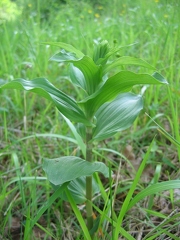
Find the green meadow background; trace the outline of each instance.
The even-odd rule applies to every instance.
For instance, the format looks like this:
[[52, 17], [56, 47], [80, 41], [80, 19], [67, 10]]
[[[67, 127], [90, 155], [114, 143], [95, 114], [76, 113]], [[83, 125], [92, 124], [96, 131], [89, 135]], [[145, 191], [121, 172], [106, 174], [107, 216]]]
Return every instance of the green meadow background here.
[[[96, 0], [68, 0], [64, 1], [24, 0], [11, 1], [4, 0], [0, 1], [0, 85], [17, 78], [32, 79], [38, 77], [45, 77], [61, 90], [73, 96], [77, 96], [77, 92], [68, 81], [68, 65], [49, 61], [50, 57], [59, 51], [58, 47], [42, 44], [44, 42], [64, 42], [72, 45], [86, 54], [91, 55], [94, 41], [107, 40], [111, 46], [117, 44], [121, 46], [133, 44], [129, 47], [124, 47], [113, 59], [126, 55], [141, 58], [155, 67], [169, 82], [168, 86], [135, 87], [133, 91], [144, 95], [144, 109], [132, 127], [95, 146], [94, 160], [103, 161], [113, 169], [114, 186], [112, 190], [115, 211], [118, 214], [142, 160], [153, 139], [154, 140], [148, 160], [148, 164], [144, 171], [138, 184], [138, 189], [145, 189], [151, 181], [158, 182], [179, 179], [180, 155], [180, 53], [180, 1], [176, 0], [123, 0]], [[74, 137], [65, 121], [51, 103], [33, 94], [14, 90], [0, 91], [0, 235], [0, 239], [83, 239], [83, 232], [79, 225], [69, 204], [60, 199], [56, 200], [41, 217], [36, 226], [30, 230], [30, 220], [35, 217], [39, 209], [49, 198], [54, 193], [41, 167], [43, 157], [52, 158], [76, 154], [77, 146], [73, 143], [68, 141], [68, 137]], [[177, 191], [167, 191], [152, 196], [149, 206], [144, 206], [144, 201], [140, 201], [132, 212], [127, 212], [123, 221], [123, 228], [136, 239], [179, 239], [180, 235], [178, 224], [180, 220], [180, 216], [178, 215], [180, 194], [178, 188]], [[104, 217], [98, 232], [97, 239], [112, 239], [112, 229]], [[96, 206], [102, 211], [96, 211], [96, 216], [105, 214], [104, 203], [100, 196], [95, 199]], [[121, 68], [139, 72], [153, 73], [147, 69], [127, 66]], [[102, 179], [102, 187], [108, 194], [110, 182], [106, 179]], [[85, 206], [79, 206], [83, 214]], [[167, 219], [171, 219], [163, 225], [162, 222]]]

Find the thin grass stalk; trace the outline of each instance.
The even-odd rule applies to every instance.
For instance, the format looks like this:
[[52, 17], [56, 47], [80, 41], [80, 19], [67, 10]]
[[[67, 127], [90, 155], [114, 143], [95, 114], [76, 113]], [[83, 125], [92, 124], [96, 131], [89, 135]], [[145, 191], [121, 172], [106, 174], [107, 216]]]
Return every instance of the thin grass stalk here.
[[[87, 197], [86, 205], [87, 223], [88, 230], [91, 230], [93, 226], [93, 217], [92, 200], [92, 176], [87, 176], [86, 179], [86, 199]], [[87, 128], [86, 131], [86, 160], [90, 162], [92, 161], [92, 143], [90, 143], [90, 141], [92, 138], [92, 130], [91, 128]]]
[[4, 109], [4, 131], [5, 141], [8, 142], [8, 137], [7, 124], [6, 112]]
[[[168, 88], [168, 92], [170, 104], [172, 116], [174, 129], [174, 135], [177, 141], [180, 142], [179, 127], [178, 113], [177, 102], [178, 101], [173, 102], [172, 96], [172, 92], [171, 92], [170, 88]], [[180, 147], [177, 147], [178, 156], [179, 162], [180, 160]]]

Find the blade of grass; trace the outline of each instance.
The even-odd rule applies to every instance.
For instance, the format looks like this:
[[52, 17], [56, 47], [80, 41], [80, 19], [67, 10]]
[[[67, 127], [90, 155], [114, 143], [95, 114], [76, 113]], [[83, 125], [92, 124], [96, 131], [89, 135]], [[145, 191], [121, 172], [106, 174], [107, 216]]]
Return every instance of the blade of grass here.
[[158, 131], [162, 133], [165, 137], [178, 147], [179, 150], [180, 148], [180, 142], [173, 137], [167, 132], [164, 130], [166, 129], [164, 129], [153, 119], [146, 113], [145, 113], [158, 127]]
[[[150, 240], [154, 239], [166, 230], [168, 231], [172, 229], [172, 227], [171, 223], [168, 228], [167, 226], [166, 229], [163, 227], [169, 223], [173, 222], [174, 220], [179, 218], [180, 216], [180, 214], [178, 213], [174, 215], [173, 214], [178, 210], [174, 210], [176, 211], [171, 212], [169, 216], [166, 216], [166, 217], [159, 225], [154, 227], [144, 238], [144, 240]], [[173, 226], [178, 225], [179, 225], [179, 221], [177, 221]], [[151, 235], [155, 232], [158, 232], [153, 235]]]
[[136, 203], [143, 199], [147, 196], [154, 194], [156, 194], [160, 192], [172, 189], [179, 189], [180, 187], [180, 180], [168, 180], [170, 181], [166, 181], [158, 183], [152, 185], [147, 187], [147, 188], [143, 190], [134, 197], [129, 204], [127, 208], [127, 210], [128, 210], [133, 207]]
[[16, 172], [17, 176], [19, 179], [18, 183], [19, 187], [22, 200], [24, 207], [26, 206], [26, 202], [25, 198], [26, 200], [25, 195], [23, 189], [24, 189], [23, 186], [21, 179], [21, 173], [20, 168], [21, 170], [18, 157], [16, 153], [14, 151], [12, 154], [12, 158], [14, 162], [14, 164], [16, 168]]
[[[47, 180], [47, 177], [21, 177], [21, 181], [31, 181], [40, 180], [40, 181], [43, 180]], [[19, 177], [14, 177], [16, 178], [12, 178], [10, 182], [7, 183], [6, 187], [7, 187], [13, 183], [16, 182], [20, 181]], [[37, 185], [39, 181], [36, 183]]]
[[69, 191], [67, 187], [65, 190], [65, 191], [69, 201], [74, 212], [79, 222], [85, 237], [85, 239], [90, 240], [91, 240], [91, 237], [88, 230], [85, 222], [76, 204]]
[[[160, 177], [161, 171], [161, 166], [159, 163], [156, 167], [154, 176], [150, 184], [153, 184], [151, 183], [156, 184], [157, 183]], [[149, 200], [148, 203], [148, 210], [152, 209], [153, 204], [154, 200], [154, 195], [151, 195]]]
[[145, 167], [147, 161], [149, 157], [151, 150], [152, 147], [154, 142], [154, 138], [150, 145], [146, 154], [145, 155], [143, 160], [138, 170], [134, 180], [130, 189], [125, 199], [121, 208], [120, 214], [119, 215], [117, 221], [118, 228], [115, 229], [115, 239], [118, 239], [119, 230], [119, 226], [120, 228], [124, 217], [126, 213], [129, 209], [129, 204], [131, 200], [133, 194], [135, 190], [139, 180]]
[[28, 206], [27, 209], [27, 215], [25, 216], [26, 218], [24, 226], [24, 240], [28, 239], [27, 240], [29, 239], [29, 235], [31, 235], [31, 231], [29, 231], [30, 229], [30, 206]]
[[47, 201], [39, 210], [37, 213], [37, 215], [32, 219], [31, 224], [31, 230], [32, 228], [37, 222], [42, 215], [46, 210], [50, 208], [50, 206], [54, 203], [52, 202], [56, 202], [54, 201], [59, 198], [60, 193], [62, 193], [65, 189], [68, 184], [69, 183], [66, 183], [64, 184], [58, 188], [57, 189]]
[[[175, 99], [173, 99], [172, 94], [174, 95], [170, 89], [169, 87], [168, 90], [168, 94], [169, 98], [168, 98], [170, 102], [170, 106], [172, 115], [173, 122], [174, 134], [176, 138], [180, 145], [180, 135], [179, 120], [179, 116], [178, 112], [179, 100], [177, 95]], [[180, 146], [179, 144], [178, 150], [179, 162], [180, 160]]]
[[[130, 235], [124, 228], [118, 226], [116, 221], [115, 220], [112, 222], [112, 219], [105, 213], [107, 212], [103, 210], [103, 211], [98, 208], [95, 204], [92, 204], [94, 209], [98, 212], [101, 217], [101, 218], [105, 219], [110, 223], [113, 223], [113, 227], [116, 229], [117, 227], [119, 230], [119, 231], [123, 237], [124, 236], [126, 239], [131, 240], [135, 240], [135, 238]], [[114, 236], [112, 240], [117, 240]]]
[[77, 144], [77, 141], [73, 138], [68, 137], [63, 135], [58, 134], [46, 133], [41, 134], [37, 133], [32, 134], [34, 135], [30, 135], [19, 139], [16, 141], [20, 142], [28, 139], [40, 137], [47, 138], [47, 137], [52, 138], [62, 139], [73, 143]]
[[57, 240], [56, 236], [55, 236], [51, 233], [44, 227], [37, 223], [35, 225], [39, 228], [49, 236], [56, 240]]

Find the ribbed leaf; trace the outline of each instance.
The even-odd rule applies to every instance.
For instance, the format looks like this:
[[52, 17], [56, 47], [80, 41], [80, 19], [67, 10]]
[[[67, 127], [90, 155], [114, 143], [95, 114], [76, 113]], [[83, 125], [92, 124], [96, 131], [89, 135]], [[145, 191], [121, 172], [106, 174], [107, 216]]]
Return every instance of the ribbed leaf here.
[[85, 124], [86, 125], [90, 125], [84, 114], [75, 101], [67, 95], [61, 91], [59, 90], [46, 79], [44, 78], [39, 78], [29, 81], [22, 79], [18, 79], [10, 82], [0, 87], [3, 89], [17, 89], [21, 90], [22, 89], [36, 93], [41, 96], [49, 100], [54, 103], [54, 104], [58, 109], [64, 115], [71, 120], [77, 122], [81, 122]]
[[139, 94], [138, 96], [131, 93], [123, 93], [125, 94], [121, 94], [113, 101], [112, 102], [103, 104], [98, 110], [95, 115], [97, 120], [96, 126], [94, 129], [93, 136], [93, 140], [102, 140], [112, 136], [113, 135], [117, 132], [126, 129], [131, 126], [137, 116], [142, 109], [143, 107], [142, 97]]
[[89, 95], [94, 93], [97, 89], [102, 80], [102, 70], [101, 66], [97, 66], [90, 57], [86, 56], [84, 56], [81, 60], [78, 61], [74, 61], [73, 64], [76, 67], [83, 73], [85, 81], [85, 90]]
[[75, 53], [77, 58], [82, 58], [84, 55], [81, 51], [72, 46], [72, 45], [61, 42], [43, 42], [42, 44], [48, 45], [55, 46], [59, 47], [71, 53]]
[[111, 70], [117, 67], [124, 65], [133, 65], [140, 66], [154, 70], [155, 70], [155, 68], [145, 61], [139, 58], [132, 57], [128, 56], [124, 56], [119, 58], [118, 59], [111, 63], [106, 65], [103, 71], [103, 74], [105, 74], [109, 72]]
[[86, 83], [83, 73], [76, 67], [72, 65], [74, 64], [70, 64], [69, 71], [70, 69], [69, 73], [70, 77], [72, 83], [81, 88], [84, 90], [86, 89]]
[[[70, 192], [71, 192], [71, 196], [72, 196], [76, 204], [80, 204], [85, 203], [87, 199], [86, 198], [86, 177], [81, 177], [71, 181], [67, 186]], [[97, 183], [93, 177], [92, 179], [92, 194], [93, 196], [98, 193], [99, 193], [99, 187]], [[68, 199], [65, 192], [63, 192], [60, 194], [60, 198], [66, 201], [68, 201]], [[55, 189], [59, 187], [60, 186], [55, 186]]]
[[100, 106], [106, 102], [113, 100], [115, 97], [121, 93], [130, 91], [134, 85], [143, 84], [162, 84], [166, 83], [167, 85], [167, 81], [163, 78], [160, 74], [152, 76], [148, 74], [138, 74], [128, 71], [122, 71], [109, 78], [101, 88], [93, 94], [82, 101], [78, 103], [84, 106], [83, 107], [88, 110], [87, 111], [88, 117], [92, 117], [92, 116], [97, 110]]
[[49, 180], [52, 184], [56, 185], [60, 185], [66, 182], [71, 181], [77, 178], [84, 176], [89, 176], [93, 174], [95, 172], [101, 172], [106, 177], [110, 176], [109, 175], [109, 171], [107, 167], [104, 163], [98, 162], [92, 162], [94, 163], [89, 162], [77, 157], [73, 156], [69, 156], [65, 157], [61, 157], [56, 159], [45, 159], [44, 161], [43, 168], [46, 173]]
[[[79, 86], [82, 88], [89, 94], [91, 94], [95, 92], [96, 91], [99, 84], [102, 80], [102, 71], [101, 66], [97, 66], [90, 57], [86, 56], [80, 59], [75, 59], [73, 55], [71, 53], [72, 58], [70, 59], [68, 59], [70, 55], [69, 53], [68, 57], [66, 52], [64, 52], [65, 56], [63, 58], [62, 54], [62, 50], [61, 53], [56, 54], [50, 59], [59, 62], [65, 61], [71, 63], [82, 72], [81, 73], [77, 71], [75, 71], [75, 73], [73, 68], [70, 69], [73, 71], [70, 75], [72, 75], [72, 82], [77, 83], [75, 84]], [[80, 80], [79, 78], [80, 76]]]
[[64, 50], [62, 50], [58, 53], [52, 56], [50, 59], [51, 60], [58, 62], [62, 62], [71, 61], [72, 59], [72, 61], [76, 60], [75, 61], [79, 59], [76, 55], [75, 53], [68, 52], [63, 49]]

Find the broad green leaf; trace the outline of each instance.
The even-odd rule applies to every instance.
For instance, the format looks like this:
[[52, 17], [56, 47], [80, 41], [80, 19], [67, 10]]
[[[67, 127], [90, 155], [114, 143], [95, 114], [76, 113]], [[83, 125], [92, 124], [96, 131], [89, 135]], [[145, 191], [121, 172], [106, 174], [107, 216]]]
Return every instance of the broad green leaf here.
[[158, 79], [156, 79], [156, 74], [155, 77], [148, 74], [139, 74], [128, 71], [122, 71], [109, 78], [100, 89], [90, 96], [84, 99], [83, 101], [79, 102], [80, 106], [81, 104], [87, 112], [88, 116], [86, 117], [92, 117], [92, 116], [103, 103], [104, 105], [104, 103], [112, 100], [121, 93], [130, 91], [134, 85], [145, 84], [167, 84], [167, 82], [163, 77], [160, 79], [159, 75], [161, 76], [162, 75], [158, 74]]
[[101, 66], [97, 66], [90, 57], [86, 56], [84, 56], [81, 60], [73, 62], [73, 65], [76, 67], [83, 73], [85, 81], [85, 90], [89, 95], [94, 93], [97, 89], [102, 80], [102, 70]]
[[46, 45], [55, 46], [59, 47], [71, 53], [75, 53], [77, 57], [78, 58], [82, 58], [84, 55], [81, 51], [72, 46], [72, 45], [61, 42], [42, 42], [42, 44]]
[[58, 109], [64, 115], [71, 120], [77, 122], [81, 122], [85, 124], [86, 125], [91, 125], [80, 108], [78, 106], [76, 102], [70, 97], [61, 91], [59, 90], [46, 79], [44, 78], [38, 78], [30, 81], [22, 79], [20, 79], [14, 80], [2, 86], [1, 85], [1, 89], [16, 89], [20, 90], [24, 89], [24, 90], [36, 93], [41, 96], [51, 101]]
[[109, 72], [111, 70], [117, 67], [124, 65], [135, 65], [140, 66], [151, 69], [155, 70], [155, 68], [145, 61], [139, 58], [132, 57], [128, 56], [124, 56], [122, 57], [121, 57], [111, 63], [107, 64], [104, 68], [103, 70], [103, 74], [105, 74]]
[[[73, 180], [69, 183], [67, 187], [71, 193], [71, 195], [73, 198], [76, 204], [80, 204], [85, 203], [87, 199], [86, 198], [86, 177], [83, 176], [83, 177], [78, 178]], [[93, 177], [92, 180], [92, 194], [93, 196], [98, 193], [99, 193], [99, 187], [97, 183]], [[66, 201], [68, 201], [68, 199], [65, 192], [63, 192], [60, 194], [60, 198]], [[53, 186], [56, 190], [59, 186], [57, 186], [53, 185]]]
[[69, 61], [73, 60], [72, 61], [80, 59], [76, 56], [76, 55], [75, 53], [67, 52], [63, 49], [64, 50], [62, 50], [58, 53], [52, 56], [50, 59], [51, 60], [58, 62], [64, 62]]
[[70, 78], [72, 83], [81, 88], [84, 90], [86, 89], [86, 83], [83, 73], [76, 67], [71, 63], [69, 69], [70, 71], [69, 72]]
[[89, 176], [93, 174], [95, 172], [101, 172], [105, 177], [109, 177], [109, 172], [108, 168], [104, 163], [98, 162], [89, 162], [82, 159], [78, 157], [72, 156], [68, 156], [66, 157], [62, 157], [55, 159], [44, 159], [43, 169], [44, 169], [50, 182], [55, 185], [60, 185], [66, 182], [71, 181], [77, 178], [84, 176]]
[[138, 96], [131, 93], [123, 93], [125, 94], [121, 94], [113, 101], [112, 102], [103, 104], [98, 110], [95, 115], [97, 120], [96, 126], [94, 129], [93, 136], [93, 140], [102, 140], [112, 136], [113, 135], [117, 132], [126, 129], [131, 126], [137, 116], [142, 109], [143, 107], [142, 97], [139, 94]]
[[[77, 83], [75, 84], [79, 86], [82, 88], [89, 94], [93, 94], [97, 89], [97, 88], [102, 80], [102, 70], [101, 66], [97, 66], [90, 57], [86, 56], [85, 56], [79, 60], [71, 59], [62, 60], [64, 61], [72, 63], [73, 65], [81, 71], [81, 75], [79, 71], [74, 72], [74, 68], [69, 69], [73, 71], [70, 75], [72, 75], [72, 82]], [[63, 58], [59, 53], [55, 55], [50, 59], [61, 63], [62, 59], [69, 58], [66, 56]]]

